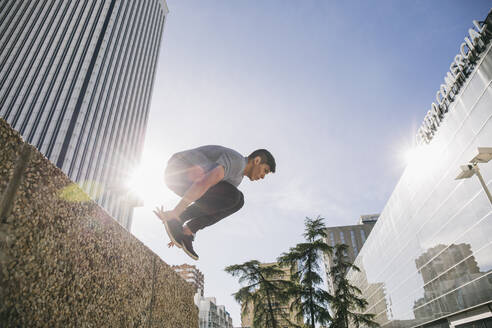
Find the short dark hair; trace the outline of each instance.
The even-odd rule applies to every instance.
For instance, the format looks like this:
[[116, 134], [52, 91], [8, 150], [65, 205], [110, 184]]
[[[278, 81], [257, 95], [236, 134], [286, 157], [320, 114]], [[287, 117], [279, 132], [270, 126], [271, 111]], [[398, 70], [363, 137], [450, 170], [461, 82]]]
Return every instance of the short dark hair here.
[[264, 164], [268, 164], [272, 173], [274, 173], [276, 169], [276, 165], [275, 160], [273, 156], [268, 150], [264, 149], [258, 149], [254, 151], [248, 156], [248, 160], [252, 160], [258, 156], [261, 158], [261, 163]]

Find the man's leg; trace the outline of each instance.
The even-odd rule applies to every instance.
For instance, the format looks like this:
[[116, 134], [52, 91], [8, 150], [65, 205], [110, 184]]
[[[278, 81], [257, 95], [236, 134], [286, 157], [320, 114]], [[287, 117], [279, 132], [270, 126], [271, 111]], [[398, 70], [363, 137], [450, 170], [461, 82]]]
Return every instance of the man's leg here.
[[244, 197], [241, 191], [231, 184], [225, 181], [221, 181], [209, 189], [202, 197], [186, 208], [180, 217], [181, 221], [186, 224], [190, 231], [194, 233], [202, 229], [215, 223], [239, 210], [244, 205]]
[[[191, 166], [181, 160], [178, 159], [173, 156], [168, 162], [168, 164], [165, 170], [164, 179], [168, 188], [180, 196], [183, 196], [186, 191], [192, 184], [194, 180], [199, 178], [199, 176], [203, 170], [197, 166]], [[183, 229], [183, 223], [179, 220], [173, 219], [171, 220], [163, 220], [163, 223], [166, 229], [168, 235], [172, 243], [182, 249]]]
[[183, 226], [182, 245], [184, 251], [191, 257], [197, 261], [198, 255], [193, 248], [194, 233], [205, 227], [213, 224], [239, 210], [244, 205], [244, 198], [242, 193], [235, 187], [227, 182], [222, 181], [209, 189], [202, 197], [186, 208], [184, 212], [181, 214], [180, 219], [185, 225]]
[[164, 178], [165, 182], [169, 189], [178, 195], [182, 197], [186, 191], [192, 184], [195, 181], [200, 178], [200, 174], [201, 176], [203, 171], [199, 166], [190, 166], [180, 160], [175, 159], [171, 159], [168, 164], [165, 170]]

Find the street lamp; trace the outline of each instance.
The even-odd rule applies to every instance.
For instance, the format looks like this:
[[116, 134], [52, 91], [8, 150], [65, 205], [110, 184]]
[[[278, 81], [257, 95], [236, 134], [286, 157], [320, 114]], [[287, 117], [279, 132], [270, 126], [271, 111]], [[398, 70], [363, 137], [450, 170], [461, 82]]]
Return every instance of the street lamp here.
[[456, 180], [461, 179], [465, 179], [471, 177], [476, 174], [485, 192], [488, 197], [491, 204], [492, 204], [492, 196], [484, 181], [482, 176], [479, 170], [477, 163], [485, 163], [489, 162], [492, 158], [492, 147], [478, 147], [478, 154], [471, 160], [469, 164], [460, 166], [462, 171], [455, 179]]

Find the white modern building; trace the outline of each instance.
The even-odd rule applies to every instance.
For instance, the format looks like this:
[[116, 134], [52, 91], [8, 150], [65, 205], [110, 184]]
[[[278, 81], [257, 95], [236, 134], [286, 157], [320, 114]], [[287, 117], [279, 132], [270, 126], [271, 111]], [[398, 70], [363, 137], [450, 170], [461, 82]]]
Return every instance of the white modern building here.
[[0, 115], [30, 143], [34, 145], [73, 180], [80, 184], [84, 190], [126, 228], [130, 230], [133, 208], [139, 202], [124, 189], [124, 180], [139, 161], [143, 144], [158, 55], [168, 9], [165, 0], [98, 0], [78, 1], [62, 0], [30, 1], [0, 0]]
[[216, 297], [204, 297], [200, 295], [204, 294], [199, 291], [196, 294], [194, 299], [195, 303], [199, 309], [199, 328], [233, 328], [232, 319], [227, 311], [223, 305], [217, 305]]
[[[492, 161], [486, 163], [486, 156], [479, 162], [476, 156], [483, 150], [492, 148], [492, 11], [484, 21], [473, 23], [458, 51], [441, 86], [436, 86], [437, 95], [421, 127], [418, 131], [416, 157], [409, 163], [355, 261], [361, 272], [350, 271], [347, 275], [351, 282], [362, 290], [363, 297], [369, 302], [366, 312], [376, 314], [375, 319], [382, 327], [471, 328], [492, 326], [492, 201], [487, 194], [487, 189], [492, 189]], [[476, 171], [463, 174], [462, 169], [472, 168], [477, 161], [483, 178], [483, 186]], [[455, 180], [457, 177], [470, 177], [466, 179]]]

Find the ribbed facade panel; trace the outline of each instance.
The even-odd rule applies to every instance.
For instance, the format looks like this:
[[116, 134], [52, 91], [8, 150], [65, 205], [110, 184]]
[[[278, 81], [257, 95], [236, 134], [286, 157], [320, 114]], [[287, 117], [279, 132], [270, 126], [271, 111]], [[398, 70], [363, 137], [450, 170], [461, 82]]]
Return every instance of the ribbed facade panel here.
[[2, 0], [0, 6], [0, 115], [59, 167], [82, 186], [89, 194], [125, 227], [130, 228], [134, 202], [124, 188], [124, 179], [138, 162], [141, 154], [157, 60], [167, 11], [166, 3], [162, 0], [125, 1], [115, 0], [58, 1], [54, 0], [8, 1]]

